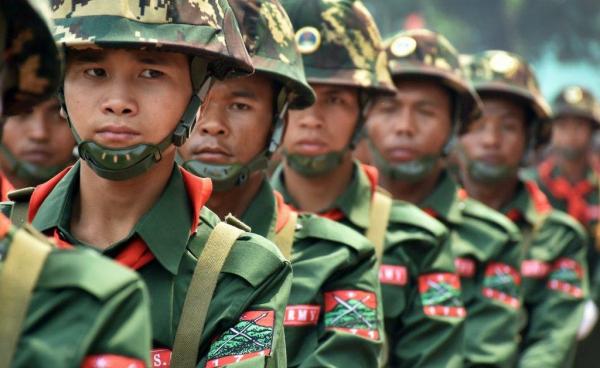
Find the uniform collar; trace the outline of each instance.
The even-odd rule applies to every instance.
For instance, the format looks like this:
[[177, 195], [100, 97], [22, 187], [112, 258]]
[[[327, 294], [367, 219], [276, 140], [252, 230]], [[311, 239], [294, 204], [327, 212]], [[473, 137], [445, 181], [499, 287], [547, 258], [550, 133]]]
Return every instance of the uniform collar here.
[[433, 215], [451, 223], [457, 223], [461, 221], [462, 217], [460, 206], [460, 200], [458, 194], [458, 187], [448, 174], [446, 171], [442, 171], [434, 190], [420, 205], [420, 207], [429, 213], [431, 211]]
[[275, 226], [277, 219], [277, 211], [275, 198], [272, 187], [268, 180], [265, 179], [256, 195], [251, 202], [241, 218], [243, 222], [250, 226], [253, 232], [271, 240], [275, 232]]
[[[150, 250], [163, 267], [173, 274], [178, 272], [180, 262], [187, 247], [192, 225], [198, 221], [194, 217], [196, 212], [195, 207], [191, 205], [187, 190], [193, 187], [187, 182], [191, 179], [184, 180], [184, 175], [175, 164], [171, 176], [163, 192], [157, 201], [135, 226], [125, 240], [113, 245], [105, 250], [109, 254], [128, 243], [134, 235], [138, 235], [147, 245]], [[35, 227], [42, 231], [46, 231], [57, 228], [64, 233], [71, 241], [75, 240], [70, 233], [70, 221], [74, 196], [79, 186], [79, 178], [80, 164], [78, 161], [55, 186], [41, 204], [32, 222]], [[203, 191], [210, 190], [210, 184]]]
[[536, 184], [532, 181], [525, 181], [521, 180], [518, 184], [516, 194], [510, 202], [501, 209], [501, 212], [513, 220], [513, 214], [521, 215], [526, 222], [533, 227], [536, 224], [552, 209], [546, 197]]
[[[370, 217], [369, 214], [373, 189], [373, 185], [365, 169], [361, 166], [359, 162], [355, 161], [353, 165], [353, 170], [352, 177], [347, 189], [336, 199], [330, 210], [338, 210], [342, 212], [345, 218], [355, 225], [363, 229], [368, 229]], [[285, 202], [290, 204], [295, 208], [299, 208], [285, 187], [285, 180], [282, 165], [280, 165], [273, 174], [272, 181], [273, 187], [283, 195]]]

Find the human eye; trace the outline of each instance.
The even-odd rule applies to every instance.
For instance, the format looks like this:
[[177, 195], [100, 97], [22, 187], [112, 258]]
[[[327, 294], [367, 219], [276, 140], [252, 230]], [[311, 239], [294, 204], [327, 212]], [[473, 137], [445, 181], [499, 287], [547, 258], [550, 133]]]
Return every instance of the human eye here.
[[85, 69], [84, 72], [85, 74], [91, 77], [99, 78], [106, 77], [107, 74], [105, 69], [101, 68], [87, 68], [89, 69]]
[[164, 75], [164, 73], [160, 71], [152, 69], [145, 69], [141, 74], [142, 77], [145, 78], [153, 79], [158, 78]]

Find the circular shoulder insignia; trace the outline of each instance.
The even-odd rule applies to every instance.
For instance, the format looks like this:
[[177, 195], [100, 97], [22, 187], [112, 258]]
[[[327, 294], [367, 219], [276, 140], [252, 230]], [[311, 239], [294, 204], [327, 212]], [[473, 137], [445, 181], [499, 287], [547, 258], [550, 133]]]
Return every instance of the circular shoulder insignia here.
[[493, 55], [489, 61], [490, 68], [495, 72], [502, 74], [507, 74], [516, 70], [519, 66], [519, 61], [512, 56], [504, 52], [500, 52]]
[[298, 49], [301, 54], [309, 54], [315, 52], [319, 47], [321, 43], [321, 35], [318, 29], [310, 26], [301, 28], [297, 31], [295, 35], [295, 39]]
[[573, 86], [569, 87], [565, 90], [563, 95], [565, 100], [570, 104], [576, 104], [580, 103], [583, 99], [583, 92], [581, 88], [577, 86]]
[[411, 54], [416, 50], [417, 46], [417, 42], [412, 37], [406, 36], [402, 36], [393, 41], [390, 47], [391, 54], [397, 57], [405, 57]]

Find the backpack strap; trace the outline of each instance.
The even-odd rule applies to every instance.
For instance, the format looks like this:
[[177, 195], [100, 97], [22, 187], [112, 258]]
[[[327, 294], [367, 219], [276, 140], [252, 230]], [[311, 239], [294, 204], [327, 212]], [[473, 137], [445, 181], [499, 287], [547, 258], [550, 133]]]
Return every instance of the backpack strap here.
[[290, 211], [288, 220], [284, 226], [279, 232], [275, 234], [273, 241], [278, 247], [281, 252], [286, 259], [291, 259], [292, 248], [294, 241], [294, 236], [296, 228], [298, 216], [298, 213], [294, 211]]
[[0, 368], [8, 368], [16, 350], [33, 291], [51, 248], [49, 244], [39, 239], [32, 228], [27, 225], [25, 227], [16, 231], [12, 237], [12, 241], [5, 261], [0, 273], [0, 322]]
[[196, 367], [200, 343], [208, 311], [217, 283], [219, 275], [229, 253], [237, 239], [245, 230], [235, 226], [239, 220], [230, 219], [229, 215], [224, 222], [218, 223], [210, 234], [202, 252], [199, 257], [191, 280], [183, 306], [182, 312], [176, 333], [171, 361], [171, 368], [191, 368]]
[[27, 223], [28, 217], [29, 205], [31, 197], [35, 189], [34, 187], [28, 187], [8, 192], [8, 198], [12, 203], [12, 210], [9, 217], [15, 226], [20, 227]]
[[370, 211], [370, 220], [369, 227], [365, 235], [371, 241], [375, 248], [375, 252], [378, 262], [381, 262], [383, 256], [385, 237], [392, 206], [392, 198], [380, 188], [377, 188], [374, 194]]

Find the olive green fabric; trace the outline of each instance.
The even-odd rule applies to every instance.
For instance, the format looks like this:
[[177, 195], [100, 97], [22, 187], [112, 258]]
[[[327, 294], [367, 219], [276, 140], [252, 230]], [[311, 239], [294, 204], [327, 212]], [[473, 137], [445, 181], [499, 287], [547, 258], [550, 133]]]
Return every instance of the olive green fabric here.
[[554, 119], [565, 116], [573, 116], [580, 117], [591, 120], [594, 128], [600, 127], [600, 106], [597, 100], [592, 93], [592, 92], [583, 87], [576, 85], [570, 85], [561, 89], [554, 98], [552, 105], [553, 117]]
[[454, 93], [455, 103], [455, 123], [460, 124], [468, 122], [478, 117], [481, 112], [481, 102], [477, 94], [466, 77], [459, 59], [459, 54], [453, 46], [443, 35], [424, 29], [402, 31], [387, 39], [384, 43], [388, 59], [388, 68], [396, 84], [404, 78], [429, 78], [440, 82]]
[[[587, 242], [584, 229], [572, 218], [559, 210], [552, 210], [546, 215], [535, 206], [534, 199], [522, 182], [514, 198], [502, 209], [505, 213], [516, 209], [524, 218], [517, 222], [524, 239], [521, 247], [525, 260], [522, 266], [523, 279], [524, 307], [527, 321], [521, 332], [521, 338], [518, 367], [565, 367], [571, 365], [576, 341], [576, 333], [582, 317], [585, 300], [588, 295], [588, 282], [586, 268], [586, 250]], [[551, 282], [557, 280], [561, 269], [556, 262], [564, 259], [576, 262], [583, 269], [579, 279], [566, 279], [569, 283], [577, 286], [581, 295], [576, 296], [551, 288]], [[525, 262], [536, 262], [551, 270], [532, 277], [527, 275]]]
[[49, 5], [47, 0], [17, 0], [15, 1], [5, 1], [0, 4], [0, 16], [6, 20], [6, 42], [2, 41], [3, 58], [0, 62], [0, 68], [3, 72], [1, 85], [2, 95], [3, 115], [14, 115], [28, 112], [37, 104], [51, 97], [56, 91], [61, 80], [62, 65], [61, 67], [62, 56], [53, 41], [51, 30], [52, 26], [49, 11]]
[[[54, 367], [79, 368], [86, 357], [101, 355], [118, 355], [149, 363], [149, 350], [151, 346], [150, 315], [148, 295], [146, 288], [135, 273], [87, 250], [63, 250], [55, 249], [49, 254], [35, 289], [28, 309], [16, 355], [13, 360], [11, 367]], [[1, 240], [6, 244], [11, 242], [10, 236]]]
[[[174, 166], [173, 172], [161, 196], [153, 206], [140, 220], [127, 238], [107, 248], [103, 253], [113, 258], [133, 236], [139, 236], [157, 258], [137, 271], [149, 287], [152, 317], [153, 347], [171, 349], [174, 339], [187, 289], [198, 258], [210, 233], [220, 219], [204, 206], [200, 218], [200, 224], [195, 233], [190, 235], [192, 216], [190, 202], [179, 168]], [[271, 356], [254, 363], [253, 367], [284, 367], [286, 362], [282, 320], [291, 282], [291, 266], [270, 241], [250, 233], [244, 233], [236, 242], [223, 268], [210, 306], [200, 345], [200, 356], [198, 367], [204, 367], [208, 360], [219, 356], [212, 340], [226, 334], [240, 322], [244, 322], [243, 316], [245, 312], [274, 311], [275, 317], [271, 340]], [[91, 248], [70, 235], [70, 220], [74, 198], [79, 185], [79, 161], [57, 185], [44, 201], [32, 222], [35, 227], [42, 231], [49, 232], [57, 228], [65, 240], [79, 247]]]
[[[450, 247], [447, 229], [438, 221], [430, 217], [414, 205], [400, 201], [393, 201], [392, 209], [387, 227], [385, 246], [380, 273], [386, 334], [389, 354], [385, 359], [390, 367], [404, 366], [411, 367], [462, 367], [464, 316], [447, 316], [427, 314], [423, 296], [419, 288], [421, 282], [431, 276], [446, 275], [456, 277], [453, 257]], [[332, 208], [338, 208], [345, 217], [339, 221], [365, 235], [368, 228], [372, 189], [369, 180], [360, 166], [356, 161], [352, 180], [347, 189], [336, 201]], [[274, 188], [282, 193], [287, 202], [294, 203], [286, 189], [281, 167], [273, 174], [272, 183]], [[463, 311], [459, 289], [458, 294], [452, 297], [457, 311]], [[386, 277], [385, 269], [393, 273], [393, 277]]]
[[448, 174], [443, 172], [434, 190], [419, 206], [430, 212], [450, 230], [451, 247], [457, 263], [457, 270], [460, 275], [466, 309], [464, 366], [469, 367], [478, 366], [501, 367], [513, 367], [517, 352], [519, 329], [520, 305], [522, 301], [521, 284], [519, 273], [522, 256], [519, 246], [520, 236], [518, 228], [506, 217], [474, 199], [459, 197], [458, 188]]
[[[285, 320], [285, 333], [289, 367], [377, 367], [383, 340], [383, 321], [382, 306], [376, 268], [374, 250], [366, 238], [349, 228], [333, 221], [312, 214], [302, 213], [298, 217], [291, 258], [294, 275]], [[326, 292], [359, 291], [375, 297], [377, 302], [375, 312], [376, 325], [371, 328], [363, 329], [365, 333], [372, 333], [374, 337], [365, 337], [328, 326], [326, 320]], [[266, 180], [241, 219], [252, 227], [253, 231], [270, 239], [274, 239], [277, 210], [273, 189]], [[313, 307], [312, 311], [319, 310], [319, 320], [313, 324], [299, 322], [297, 313], [304, 313], [306, 305]], [[366, 313], [373, 313], [365, 308]]]

